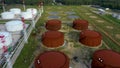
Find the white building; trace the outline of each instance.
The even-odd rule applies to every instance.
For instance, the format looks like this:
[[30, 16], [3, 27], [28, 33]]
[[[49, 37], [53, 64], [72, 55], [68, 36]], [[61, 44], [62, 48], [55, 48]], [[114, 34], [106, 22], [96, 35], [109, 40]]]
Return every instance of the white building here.
[[102, 9], [98, 9], [100, 15], [101, 14], [105, 14], [106, 12], [106, 11]]
[[117, 17], [117, 19], [120, 19], [120, 14], [118, 14]]
[[115, 18], [120, 19], [120, 14], [118, 13], [114, 13], [111, 15]]

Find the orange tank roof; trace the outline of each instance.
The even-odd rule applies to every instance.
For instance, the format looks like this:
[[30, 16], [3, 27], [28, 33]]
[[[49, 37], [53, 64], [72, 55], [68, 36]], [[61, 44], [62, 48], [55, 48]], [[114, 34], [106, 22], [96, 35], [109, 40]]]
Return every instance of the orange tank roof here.
[[56, 19], [51, 19], [53, 20], [48, 20], [46, 23], [46, 29], [49, 30], [54, 30], [55, 31], [60, 29], [61, 27], [61, 21]]
[[54, 47], [52, 48], [62, 46], [64, 43], [64, 34], [62, 32], [54, 31], [48, 31], [44, 33], [42, 37], [42, 42], [45, 46], [50, 47]]
[[99, 67], [104, 68], [120, 68], [120, 53], [114, 52], [116, 51], [108, 50], [99, 50], [95, 52], [93, 56], [92, 67], [93, 68], [101, 68]]
[[77, 29], [78, 30], [84, 30], [88, 29], [88, 21], [84, 20], [77, 19], [73, 21], [73, 28]]
[[56, 51], [47, 51], [49, 52], [45, 52], [41, 54], [36, 58], [34, 63], [35, 67], [36, 68], [69, 68], [69, 59], [68, 58], [64, 53]]
[[80, 37], [79, 41], [83, 44], [88, 46], [93, 47], [97, 46], [101, 44], [102, 37], [101, 34], [95, 31], [89, 30], [85, 30], [80, 33]]

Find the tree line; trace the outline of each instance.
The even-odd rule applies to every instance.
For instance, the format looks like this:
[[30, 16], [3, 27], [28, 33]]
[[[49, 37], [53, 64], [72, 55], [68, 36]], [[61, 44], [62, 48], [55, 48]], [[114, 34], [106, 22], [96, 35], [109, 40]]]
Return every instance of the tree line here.
[[43, 2], [44, 4], [48, 4], [47, 5], [52, 3], [52, 0], [5, 0], [1, 0], [2, 3], [4, 1], [5, 4], [23, 4], [23, 2], [24, 1], [25, 4], [28, 5], [36, 5], [40, 2]]
[[61, 3], [65, 5], [99, 5], [103, 7], [106, 7], [114, 9], [120, 9], [120, 0], [55, 0], [59, 3]]
[[[56, 0], [57, 3], [60, 3], [64, 5], [99, 5], [103, 7], [106, 7], [114, 9], [120, 9], [120, 3], [119, 5], [120, 1], [120, 0]], [[54, 0], [2, 0], [7, 4], [22, 4], [23, 1], [25, 1], [25, 4], [34, 5], [36, 5], [39, 1], [40, 3], [40, 1], [44, 3], [44, 5], [52, 5], [53, 1]]]

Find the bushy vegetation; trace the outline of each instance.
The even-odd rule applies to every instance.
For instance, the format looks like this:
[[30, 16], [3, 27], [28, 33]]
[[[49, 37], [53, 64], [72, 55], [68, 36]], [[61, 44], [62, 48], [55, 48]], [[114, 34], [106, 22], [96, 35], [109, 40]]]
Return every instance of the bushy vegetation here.
[[[60, 3], [66, 5], [99, 5], [103, 7], [108, 7], [114, 9], [120, 9], [120, 3], [119, 5], [120, 1], [120, 0], [54, 0], [58, 3]], [[5, 0], [5, 3], [8, 4], [22, 4], [22, 1], [25, 1], [25, 4], [30, 5], [35, 5], [39, 2], [44, 2], [45, 5], [53, 5], [51, 4], [55, 1], [53, 0]]]
[[120, 1], [120, 0], [94, 0], [93, 4], [95, 4], [105, 7], [109, 7], [115, 9], [120, 9], [120, 3], [119, 5]]
[[36, 5], [40, 2], [44, 2], [44, 4], [50, 4], [54, 1], [51, 0], [5, 0], [5, 3], [8, 4], [22, 4], [23, 2], [24, 1], [25, 1], [25, 4], [30, 5]]
[[120, 1], [120, 0], [56, 0], [57, 2], [67, 5], [99, 5], [103, 7], [107, 7], [115, 9], [120, 9], [120, 3], [119, 5]]

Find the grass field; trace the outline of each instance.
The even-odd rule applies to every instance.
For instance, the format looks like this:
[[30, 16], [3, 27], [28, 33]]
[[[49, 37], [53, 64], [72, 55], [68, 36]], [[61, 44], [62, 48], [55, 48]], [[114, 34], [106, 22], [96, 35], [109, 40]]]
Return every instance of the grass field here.
[[[112, 22], [110, 18], [110, 21], [109, 18], [110, 17], [103, 18], [105, 17], [96, 14], [92, 12], [92, 11], [91, 7], [83, 6], [44, 6], [44, 11], [45, 11], [42, 16], [39, 20], [36, 25], [36, 29], [33, 30], [33, 32], [30, 37], [29, 40], [28, 44], [25, 45], [21, 53], [16, 62], [17, 63], [15, 63], [13, 68], [28, 68], [34, 59], [35, 57], [34, 50], [35, 52], [38, 47], [39, 49], [39, 43], [40, 41], [38, 37], [39, 33], [42, 31], [41, 26], [42, 28], [47, 20], [48, 20], [49, 12], [58, 12], [60, 17], [59, 19], [63, 22], [71, 22], [75, 19], [69, 19], [67, 14], [64, 13], [70, 11], [77, 13], [73, 15], [75, 15], [80, 17], [80, 19], [84, 19], [89, 21], [89, 23], [94, 29], [95, 30], [99, 32], [103, 35], [103, 41], [106, 43], [103, 43], [102, 47], [98, 48], [101, 49], [110, 49], [114, 50], [118, 52], [120, 52], [120, 38], [116, 37], [116, 34], [120, 35], [120, 24], [116, 23], [116, 21], [112, 20]], [[79, 46], [77, 43], [75, 47], [79, 47]], [[109, 27], [109, 28], [107, 27], [108, 25]], [[106, 18], [107, 18], [108, 18], [107, 20]], [[71, 41], [73, 41], [72, 39]]]

